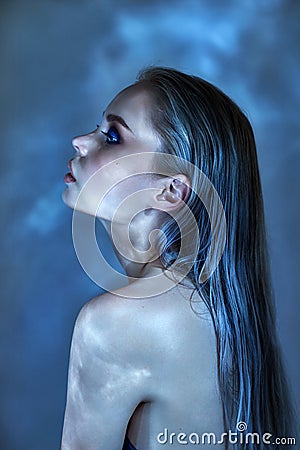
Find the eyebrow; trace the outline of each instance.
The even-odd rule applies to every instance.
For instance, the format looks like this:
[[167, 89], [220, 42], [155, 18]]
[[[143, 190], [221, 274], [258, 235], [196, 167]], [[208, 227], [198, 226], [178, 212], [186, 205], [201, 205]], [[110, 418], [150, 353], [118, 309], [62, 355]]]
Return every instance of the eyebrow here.
[[[120, 123], [123, 127], [127, 129], [133, 134], [134, 134], [133, 132], [122, 117], [114, 114], [109, 114], [106, 116], [106, 120], [109, 122], [115, 122], [113, 121]], [[103, 112], [103, 117], [105, 114], [105, 112]]]

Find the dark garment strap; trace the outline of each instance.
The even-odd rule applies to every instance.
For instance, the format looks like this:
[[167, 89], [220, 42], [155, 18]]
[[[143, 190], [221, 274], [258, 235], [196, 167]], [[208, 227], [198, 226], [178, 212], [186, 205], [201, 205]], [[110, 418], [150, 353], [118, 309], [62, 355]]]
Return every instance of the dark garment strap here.
[[122, 450], [137, 450], [131, 443], [127, 436], [126, 435], [124, 442]]

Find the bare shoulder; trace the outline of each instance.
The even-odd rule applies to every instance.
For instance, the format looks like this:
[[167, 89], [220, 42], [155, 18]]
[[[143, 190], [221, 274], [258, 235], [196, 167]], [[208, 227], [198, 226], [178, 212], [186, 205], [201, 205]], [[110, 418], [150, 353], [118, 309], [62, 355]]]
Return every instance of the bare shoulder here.
[[187, 296], [180, 295], [179, 290], [175, 289], [160, 295], [148, 298], [134, 298], [126, 297], [126, 288], [121, 291], [102, 294], [88, 302], [82, 309], [76, 321], [73, 338], [80, 346], [84, 346], [96, 355], [99, 350], [103, 354], [110, 355], [111, 359], [117, 361], [119, 365], [145, 368], [145, 373], [152, 374], [161, 363], [163, 353], [166, 363], [178, 358], [178, 355], [185, 355], [187, 347], [193, 354], [193, 346], [197, 355], [201, 346], [202, 351], [207, 348], [207, 341], [213, 338], [209, 321], [198, 316], [193, 311]]
[[117, 358], [122, 355], [122, 359], [128, 361], [129, 357], [137, 359], [138, 355], [137, 349], [135, 345], [141, 322], [143, 306], [134, 299], [123, 297], [112, 292], [108, 292], [94, 298], [86, 303], [81, 310], [77, 318], [74, 329], [73, 340], [80, 340], [81, 343], [96, 352], [98, 347], [102, 353], [106, 352], [113, 358]]
[[165, 347], [169, 351], [175, 348], [175, 344], [180, 342], [179, 336], [184, 337], [184, 330], [198, 320], [191, 310], [189, 302], [185, 299], [179, 296], [175, 289], [167, 293], [152, 297], [130, 298], [127, 294], [126, 287], [114, 292], [108, 292], [94, 298], [84, 305], [77, 318], [74, 331], [74, 337], [79, 339], [85, 345], [95, 347], [101, 345], [102, 350], [125, 356], [129, 360], [150, 361], [149, 356]]

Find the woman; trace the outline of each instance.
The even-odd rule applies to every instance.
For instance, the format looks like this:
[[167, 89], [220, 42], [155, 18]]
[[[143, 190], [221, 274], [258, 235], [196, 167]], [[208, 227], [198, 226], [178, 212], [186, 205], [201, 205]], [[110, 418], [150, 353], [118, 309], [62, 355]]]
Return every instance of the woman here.
[[[101, 220], [111, 237], [116, 253], [128, 276], [129, 284], [95, 298], [84, 306], [76, 322], [72, 343], [62, 449], [121, 449], [124, 441], [124, 449], [158, 449], [163, 444], [172, 448], [200, 446], [211, 449], [211, 443], [218, 443], [218, 448], [261, 449], [269, 446], [263, 439], [264, 432], [273, 436], [264, 438], [272, 443], [277, 436], [292, 436], [290, 403], [275, 330], [274, 308], [270, 291], [261, 188], [253, 133], [247, 118], [227, 96], [206, 81], [171, 69], [154, 67], [142, 72], [137, 82], [119, 93], [106, 109], [101, 125], [90, 133], [73, 139], [76, 156], [70, 163], [71, 172], [65, 176], [66, 188], [63, 197], [67, 205]], [[272, 448], [282, 448], [280, 444], [274, 443]]]

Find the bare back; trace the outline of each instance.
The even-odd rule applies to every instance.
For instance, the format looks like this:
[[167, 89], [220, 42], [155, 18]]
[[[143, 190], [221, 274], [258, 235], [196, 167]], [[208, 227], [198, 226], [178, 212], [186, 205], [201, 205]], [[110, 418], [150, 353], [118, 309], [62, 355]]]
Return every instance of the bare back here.
[[[161, 448], [162, 444], [171, 448], [182, 448], [182, 445], [194, 447], [198, 435], [201, 443], [201, 438], [204, 433], [215, 433], [217, 441], [223, 432], [222, 413], [222, 408], [217, 385], [217, 359], [215, 339], [215, 335], [209, 313], [197, 293], [192, 296], [193, 306], [199, 314], [195, 315], [189, 300], [192, 290], [177, 286], [170, 291], [159, 296], [142, 300], [131, 300], [131, 302], [142, 302], [142, 309], [136, 304], [136, 320], [139, 324], [138, 329], [141, 334], [139, 342], [147, 335], [148, 343], [151, 342], [151, 350], [147, 355], [151, 373], [151, 384], [149, 384], [149, 398], [138, 406], [133, 415], [128, 428], [128, 437], [138, 450], [147, 449], [152, 450]], [[205, 444], [200, 447], [205, 449]]]
[[[95, 450], [101, 448], [120, 450], [126, 434], [137, 450], [158, 450], [163, 446], [179, 450], [183, 445], [192, 448], [198, 443], [203, 448], [211, 448], [201, 443], [203, 433], [214, 433], [217, 442], [223, 431], [221, 402], [218, 394], [217, 377], [217, 359], [214, 330], [207, 310], [197, 294], [193, 296], [193, 306], [199, 314], [193, 312], [189, 299], [193, 290], [174, 285], [170, 291], [150, 298], [127, 298], [128, 287], [97, 297], [85, 305], [76, 322], [72, 343], [70, 362], [67, 401], [62, 446], [62, 450]], [[145, 283], [143, 279], [135, 282], [135, 290], [145, 294]]]

